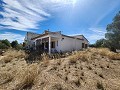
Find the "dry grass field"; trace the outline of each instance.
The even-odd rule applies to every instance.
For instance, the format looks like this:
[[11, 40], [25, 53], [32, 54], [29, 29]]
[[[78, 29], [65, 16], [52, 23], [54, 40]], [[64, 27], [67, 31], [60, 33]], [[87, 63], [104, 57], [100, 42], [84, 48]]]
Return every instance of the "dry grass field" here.
[[26, 55], [24, 51], [9, 50], [1, 55], [0, 56], [0, 90], [120, 90], [120, 54], [112, 52], [107, 49], [102, 48], [100, 49], [92, 48], [84, 51], [76, 51], [64, 58], [55, 59], [51, 59], [45, 55], [43, 55], [43, 59], [41, 61], [34, 63], [30, 64], [26, 63], [25, 59]]

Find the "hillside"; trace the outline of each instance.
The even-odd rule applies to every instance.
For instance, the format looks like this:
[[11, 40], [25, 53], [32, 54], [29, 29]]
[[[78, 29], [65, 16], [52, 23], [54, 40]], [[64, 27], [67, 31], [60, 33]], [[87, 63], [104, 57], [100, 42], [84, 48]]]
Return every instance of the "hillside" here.
[[84, 51], [73, 52], [72, 55], [68, 55], [66, 58], [54, 59], [50, 60], [49, 58], [44, 56], [43, 60], [42, 60], [37, 63], [30, 64], [26, 63], [25, 59], [26, 55], [23, 51], [9, 50], [1, 55], [0, 56], [0, 90], [120, 90], [120, 54], [115, 53], [111, 52], [107, 49], [102, 49], [104, 48], [99, 49], [91, 48], [93, 49], [88, 49]]

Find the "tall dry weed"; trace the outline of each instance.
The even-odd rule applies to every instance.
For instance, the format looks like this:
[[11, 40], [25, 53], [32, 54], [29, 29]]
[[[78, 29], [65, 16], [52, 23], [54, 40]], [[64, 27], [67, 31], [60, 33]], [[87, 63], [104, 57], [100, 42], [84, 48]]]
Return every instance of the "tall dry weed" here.
[[20, 90], [26, 89], [33, 86], [31, 85], [34, 85], [34, 80], [37, 76], [39, 72], [38, 65], [36, 64], [32, 64], [27, 67], [23, 68], [19, 68], [17, 73], [16, 74], [14, 78], [14, 83], [11, 84], [11, 87], [7, 87], [11, 90], [11, 89], [16, 90]]
[[71, 63], [75, 63], [77, 59], [78, 60], [85, 61], [92, 60], [98, 57], [99, 59], [98, 55], [102, 56], [101, 57], [105, 56], [106, 57], [113, 60], [120, 60], [120, 54], [118, 53], [113, 52], [106, 48], [88, 48], [90, 49], [86, 49], [85, 51], [78, 51], [72, 52], [72, 54], [73, 55], [69, 56], [69, 58], [71, 62]]
[[19, 51], [15, 50], [11, 50], [11, 49], [7, 51], [3, 54], [4, 58], [2, 60], [6, 63], [7, 63], [16, 58], [18, 59], [21, 58], [25, 58], [25, 56], [26, 56], [24, 51], [20, 50]]
[[9, 82], [13, 79], [14, 75], [13, 77], [12, 73], [3, 71], [1, 72], [0, 73], [0, 85], [5, 84]]
[[76, 62], [76, 60], [79, 60], [84, 61], [84, 62], [92, 59], [92, 53], [91, 53], [87, 51], [76, 51], [70, 56], [69, 57], [70, 61], [72, 62]]
[[120, 53], [117, 53], [113, 52], [106, 48], [99, 48], [101, 49], [96, 49], [98, 53], [102, 56], [105, 56], [109, 58], [109, 59], [116, 60], [120, 60]]

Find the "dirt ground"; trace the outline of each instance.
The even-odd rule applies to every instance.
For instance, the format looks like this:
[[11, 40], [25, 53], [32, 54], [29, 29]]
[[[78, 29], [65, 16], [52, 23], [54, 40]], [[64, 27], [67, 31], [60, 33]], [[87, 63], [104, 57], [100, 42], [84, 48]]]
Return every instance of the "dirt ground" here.
[[107, 49], [98, 49], [92, 48], [94, 49], [88, 49], [84, 51], [73, 52], [73, 54], [65, 58], [55, 59], [51, 59], [53, 60], [46, 59], [36, 63], [30, 64], [26, 63], [25, 59], [25, 55], [24, 51], [9, 51], [0, 56], [0, 90], [120, 90], [120, 54], [115, 53], [111, 52]]

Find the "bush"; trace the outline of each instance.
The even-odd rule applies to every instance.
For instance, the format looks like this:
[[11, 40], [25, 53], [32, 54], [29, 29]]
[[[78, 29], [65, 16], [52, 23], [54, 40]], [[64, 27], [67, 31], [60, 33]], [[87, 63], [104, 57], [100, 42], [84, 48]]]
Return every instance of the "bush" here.
[[17, 48], [18, 46], [18, 41], [16, 40], [14, 41], [12, 41], [11, 45], [13, 48]]
[[105, 47], [105, 44], [106, 40], [104, 39], [99, 39], [101, 40], [97, 40], [95, 44], [95, 47]]
[[17, 59], [21, 58], [25, 58], [26, 56], [24, 51], [20, 50], [19, 51], [15, 50], [10, 50], [6, 51], [4, 54], [3, 52], [4, 57], [2, 59], [3, 62], [8, 63], [12, 61], [13, 59], [17, 58]]
[[1, 40], [2, 43], [9, 47], [11, 47], [11, 46], [10, 42], [6, 39], [5, 40]]
[[8, 49], [9, 47], [5, 44], [1, 42], [0, 43], [0, 49]]

